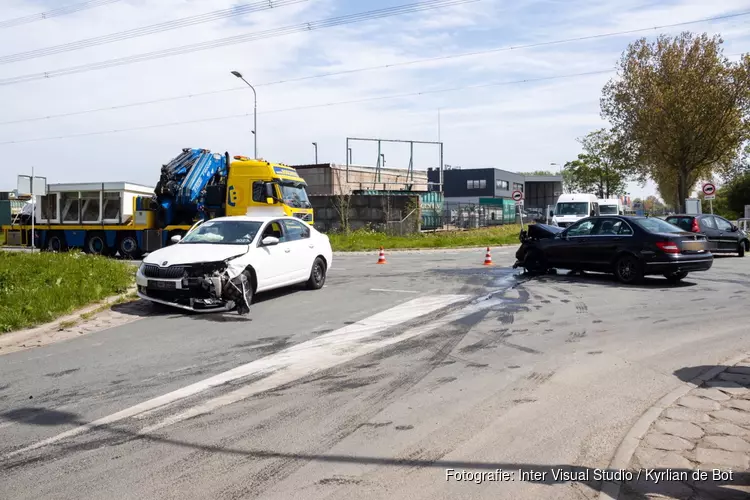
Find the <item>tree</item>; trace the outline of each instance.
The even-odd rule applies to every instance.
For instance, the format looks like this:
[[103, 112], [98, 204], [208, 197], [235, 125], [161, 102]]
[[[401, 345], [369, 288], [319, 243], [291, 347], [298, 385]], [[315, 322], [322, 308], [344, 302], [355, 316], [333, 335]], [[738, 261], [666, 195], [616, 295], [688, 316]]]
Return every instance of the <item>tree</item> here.
[[727, 211], [736, 218], [744, 217], [744, 205], [750, 205], [750, 172], [746, 172], [736, 178], [726, 186], [721, 189], [722, 192], [726, 192], [726, 197]]
[[[616, 130], [631, 146], [637, 155], [638, 173], [656, 180], [663, 195], [676, 198], [677, 206], [684, 212], [684, 201], [698, 180], [711, 177], [714, 170], [729, 165], [747, 136], [750, 107], [750, 55], [744, 55], [740, 62], [732, 63], [723, 55], [721, 37], [696, 36], [687, 32], [673, 38], [665, 35], [650, 43], [644, 38], [630, 45], [621, 57], [617, 77], [606, 84], [601, 101], [602, 116], [610, 121]], [[665, 183], [675, 184], [674, 193], [670, 192]]]
[[551, 172], [547, 170], [536, 170], [538, 171], [526, 172], [519, 173], [526, 176], [551, 176], [560, 175]]
[[623, 194], [626, 189], [627, 181], [631, 176], [633, 170], [630, 152], [626, 144], [611, 132], [605, 129], [600, 129], [580, 139], [583, 151], [576, 160], [566, 163], [563, 172], [563, 178], [566, 190], [571, 191], [596, 193], [599, 198], [608, 198]]

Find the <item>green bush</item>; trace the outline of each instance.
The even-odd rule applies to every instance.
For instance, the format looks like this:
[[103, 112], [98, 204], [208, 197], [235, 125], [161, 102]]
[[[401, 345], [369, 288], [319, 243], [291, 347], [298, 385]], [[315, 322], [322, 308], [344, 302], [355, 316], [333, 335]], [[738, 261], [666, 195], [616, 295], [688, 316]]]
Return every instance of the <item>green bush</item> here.
[[463, 231], [448, 231], [429, 233], [420, 233], [404, 236], [394, 236], [383, 233], [365, 229], [343, 233], [328, 233], [332, 247], [334, 251], [359, 251], [376, 250], [382, 247], [386, 249], [407, 249], [444, 248], [493, 246], [518, 243], [518, 237], [520, 230], [520, 225], [505, 225], [490, 228], [486, 228]]
[[124, 291], [133, 283], [135, 271], [133, 266], [117, 260], [87, 255], [79, 252], [61, 253], [28, 253], [0, 251], [0, 332], [8, 332], [48, 322], [77, 309]]

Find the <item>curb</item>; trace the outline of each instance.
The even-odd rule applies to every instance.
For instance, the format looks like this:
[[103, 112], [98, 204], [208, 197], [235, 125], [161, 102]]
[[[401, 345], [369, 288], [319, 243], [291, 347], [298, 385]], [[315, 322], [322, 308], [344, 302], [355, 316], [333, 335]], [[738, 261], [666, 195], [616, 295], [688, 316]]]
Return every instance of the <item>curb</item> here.
[[93, 304], [86, 306], [71, 313], [65, 316], [57, 318], [53, 321], [44, 324], [29, 328], [0, 334], [0, 338], [4, 341], [13, 337], [31, 335], [49, 330], [67, 321], [79, 320], [81, 315], [93, 312], [104, 306], [112, 304], [120, 300], [125, 298], [136, 291], [136, 286], [128, 288], [126, 291], [120, 294], [107, 297]]
[[[720, 374], [749, 356], [750, 354], [746, 353], [727, 360], [723, 365], [711, 369], [671, 391], [664, 396], [651, 407], [644, 412], [627, 433], [618, 447], [608, 466], [610, 470], [626, 470], [638, 446], [653, 423], [658, 419], [662, 412], [687, 393]], [[622, 482], [604, 482], [598, 500], [617, 500], [621, 491]]]
[[[411, 252], [434, 252], [460, 250], [486, 250], [486, 248], [506, 248], [519, 246], [520, 243], [516, 244], [493, 245], [477, 246], [463, 246], [451, 247], [429, 248], [399, 248], [389, 249], [385, 247], [384, 248], [388, 253]], [[337, 256], [351, 255], [366, 254], [370, 254], [378, 252], [379, 248], [371, 250], [341, 251], [334, 251], [333, 254]]]

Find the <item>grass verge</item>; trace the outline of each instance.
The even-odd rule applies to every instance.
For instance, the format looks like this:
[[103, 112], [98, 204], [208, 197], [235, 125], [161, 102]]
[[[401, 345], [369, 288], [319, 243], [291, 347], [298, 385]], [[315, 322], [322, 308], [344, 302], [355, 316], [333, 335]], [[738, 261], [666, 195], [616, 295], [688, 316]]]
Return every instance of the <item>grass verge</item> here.
[[50, 321], [112, 295], [125, 292], [134, 280], [134, 268], [129, 264], [109, 258], [91, 256], [76, 252], [62, 253], [42, 253], [0, 252], [0, 334], [34, 326]]
[[366, 230], [358, 230], [347, 233], [328, 233], [333, 251], [355, 251], [378, 250], [381, 246], [388, 249], [452, 248], [470, 246], [493, 246], [518, 243], [518, 237], [520, 230], [520, 225], [506, 225], [494, 227], [462, 231], [450, 231], [430, 233], [420, 233], [404, 236], [394, 236]]

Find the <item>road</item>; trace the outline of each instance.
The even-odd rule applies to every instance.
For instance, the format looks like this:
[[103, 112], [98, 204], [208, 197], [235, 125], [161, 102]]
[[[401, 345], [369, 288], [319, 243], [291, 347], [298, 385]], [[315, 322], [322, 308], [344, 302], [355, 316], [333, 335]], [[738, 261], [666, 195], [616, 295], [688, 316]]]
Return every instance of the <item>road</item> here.
[[[746, 329], [750, 271], [750, 258], [718, 257], [711, 272], [694, 274], [675, 287], [656, 277], [637, 287], [622, 287], [604, 275], [525, 277], [511, 270], [513, 247], [493, 251], [494, 267], [482, 267], [482, 250], [391, 253], [385, 266], [375, 265], [377, 254], [337, 256], [324, 290], [289, 290], [258, 297], [250, 316], [153, 314], [122, 326], [39, 348], [0, 356], [0, 498], [17, 499], [289, 499], [597, 498], [600, 485], [593, 481], [552, 482], [550, 470], [568, 467], [606, 468], [625, 434], [646, 409], [687, 379], [750, 348], [750, 332]], [[446, 479], [446, 469], [478, 471], [510, 470], [514, 477], [479, 484]], [[547, 472], [546, 481], [521, 481], [517, 470]]]

